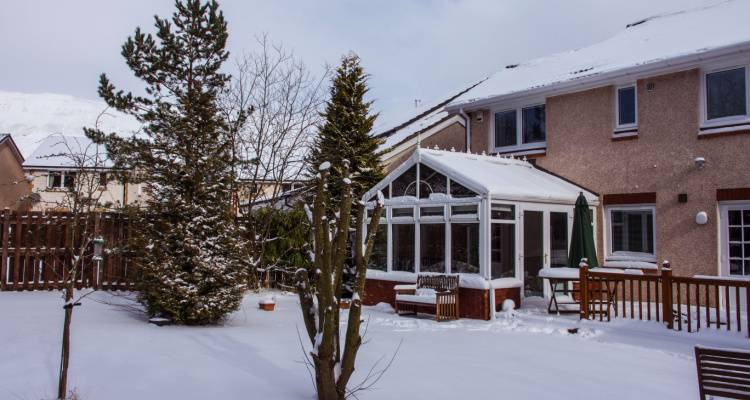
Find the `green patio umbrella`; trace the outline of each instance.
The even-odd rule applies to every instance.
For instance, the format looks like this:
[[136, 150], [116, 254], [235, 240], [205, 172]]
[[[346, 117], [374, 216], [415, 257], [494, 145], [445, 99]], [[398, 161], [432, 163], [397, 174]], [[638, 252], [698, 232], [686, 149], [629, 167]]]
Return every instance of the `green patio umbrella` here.
[[579, 266], [581, 259], [585, 257], [588, 261], [589, 268], [593, 268], [598, 267], [598, 264], [594, 242], [594, 237], [592, 221], [592, 217], [587, 200], [581, 191], [576, 201], [574, 212], [574, 217], [568, 264], [573, 267]]

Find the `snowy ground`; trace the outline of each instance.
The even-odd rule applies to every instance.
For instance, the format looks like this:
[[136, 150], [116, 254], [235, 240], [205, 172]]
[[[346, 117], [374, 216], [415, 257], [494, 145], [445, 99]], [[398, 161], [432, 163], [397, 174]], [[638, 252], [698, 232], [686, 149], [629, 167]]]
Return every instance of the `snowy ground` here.
[[[358, 381], [379, 358], [385, 363], [402, 343], [391, 367], [373, 389], [359, 393], [359, 399], [453, 399], [457, 398], [550, 399], [681, 399], [698, 397], [692, 350], [695, 344], [742, 348], [750, 348], [750, 340], [739, 334], [720, 332], [683, 333], [668, 331], [658, 323], [623, 321], [608, 323], [580, 322], [574, 317], [551, 317], [536, 309], [521, 310], [515, 318], [501, 318], [490, 322], [467, 320], [439, 324], [429, 319], [395, 316], [387, 307], [366, 308], [365, 317], [369, 319], [367, 342], [360, 352]], [[278, 310], [266, 313], [256, 308], [261, 295], [248, 294], [241, 308], [221, 327], [158, 327], [145, 323], [144, 315], [105, 303], [124, 302], [105, 293], [98, 293], [84, 300], [84, 305], [76, 309], [73, 322], [72, 385], [83, 399], [313, 399], [313, 389], [302, 360], [297, 328], [302, 329], [296, 297], [275, 292]], [[0, 355], [0, 399], [54, 399], [59, 358], [59, 337], [63, 318], [59, 293], [45, 292], [6, 293], [0, 293]], [[567, 334], [567, 327], [581, 327], [578, 335]]]

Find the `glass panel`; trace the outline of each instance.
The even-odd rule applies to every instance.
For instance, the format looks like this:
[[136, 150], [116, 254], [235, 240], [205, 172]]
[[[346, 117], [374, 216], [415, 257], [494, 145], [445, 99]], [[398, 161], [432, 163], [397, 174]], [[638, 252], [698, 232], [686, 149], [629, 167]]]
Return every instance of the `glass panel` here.
[[515, 205], [499, 204], [491, 204], [491, 219], [508, 220], [515, 220]]
[[746, 241], [750, 241], [750, 227], [745, 227], [744, 230], [744, 240]]
[[62, 177], [60, 172], [49, 172], [48, 179], [48, 187], [55, 188], [63, 187], [62, 186]]
[[636, 91], [635, 87], [629, 87], [618, 89], [618, 124], [623, 125], [636, 124]]
[[453, 273], [479, 273], [479, 223], [459, 224], [454, 222], [451, 226], [451, 269]]
[[437, 216], [443, 216], [444, 214], [444, 207], [442, 206], [433, 206], [429, 207], [421, 207], [420, 210], [420, 216], [424, 217]]
[[402, 217], [413, 217], [414, 215], [414, 209], [411, 207], [407, 208], [393, 208], [392, 211], [392, 216], [393, 218]]
[[622, 251], [639, 252], [653, 254], [653, 213], [649, 210], [614, 210], [611, 212], [612, 224], [612, 252]]
[[744, 263], [744, 270], [743, 275], [750, 275], [750, 260], [746, 260]]
[[477, 213], [477, 205], [475, 204], [471, 204], [469, 205], [460, 205], [452, 206], [451, 209], [451, 215], [455, 216], [460, 215], [476, 215]]
[[392, 240], [393, 262], [392, 269], [395, 271], [403, 271], [414, 272], [415, 240], [415, 225], [407, 224], [394, 224], [392, 227]]
[[378, 227], [374, 240], [373, 250], [369, 261], [368, 268], [377, 270], [386, 271], [387, 267], [387, 225], [381, 223]]
[[522, 138], [524, 143], [544, 142], [546, 139], [545, 108], [544, 104], [539, 106], [529, 107], [522, 110], [523, 129]]
[[730, 274], [733, 275], [743, 275], [743, 261], [740, 259], [730, 259], [729, 264]]
[[66, 172], [64, 175], [64, 186], [69, 189], [72, 189], [74, 186], [76, 176], [76, 172]]
[[524, 280], [524, 290], [525, 296], [543, 296], [543, 281], [538, 276], [539, 270], [544, 266], [543, 253], [543, 212], [539, 211], [524, 211], [523, 216], [523, 236], [524, 242], [523, 246]]
[[416, 182], [417, 166], [416, 164], [410, 168], [397, 178], [391, 183], [391, 197], [412, 196], [416, 196]]
[[491, 278], [494, 279], [500, 278], [515, 277], [515, 224], [491, 224]]
[[445, 273], [445, 224], [420, 224], [420, 272], [434, 272]]
[[750, 225], [750, 209], [749, 209], [741, 211], [743, 212], [743, 221], [744, 225]]
[[512, 146], [517, 144], [517, 123], [516, 110], [512, 110], [508, 111], [495, 113], [495, 147]]
[[729, 244], [729, 256], [731, 257], [742, 258], [742, 245], [740, 244]]
[[429, 198], [431, 193], [438, 193], [447, 194], [447, 177], [435, 171], [431, 168], [422, 164], [420, 166], [420, 191], [419, 198]]
[[451, 196], [459, 198], [468, 197], [473, 197], [477, 195], [475, 193], [454, 180], [450, 180], [450, 192]]
[[553, 267], [566, 267], [568, 264], [568, 214], [563, 212], [550, 212], [550, 245], [551, 249], [550, 266]]
[[742, 218], [742, 212], [739, 210], [729, 210], [728, 213], [729, 225], [741, 225], [742, 223], [741, 216]]
[[706, 75], [706, 92], [707, 119], [712, 119], [733, 116], [746, 115], [746, 93], [745, 68], [738, 68], [731, 70], [723, 71], [712, 73]]
[[740, 227], [730, 227], [729, 230], [729, 240], [732, 241], [742, 241], [742, 228]]

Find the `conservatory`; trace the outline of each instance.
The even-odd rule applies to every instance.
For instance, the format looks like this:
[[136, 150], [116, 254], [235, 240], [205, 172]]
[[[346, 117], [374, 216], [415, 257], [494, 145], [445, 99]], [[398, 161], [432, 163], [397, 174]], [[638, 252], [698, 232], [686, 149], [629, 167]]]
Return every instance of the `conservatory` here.
[[517, 306], [527, 296], [544, 296], [547, 290], [538, 275], [541, 269], [566, 266], [575, 200], [582, 192], [592, 207], [599, 204], [596, 194], [538, 168], [526, 160], [421, 148], [363, 196], [363, 200], [368, 202], [368, 216], [372, 216], [372, 209], [378, 190], [385, 196], [385, 209], [382, 214], [367, 275], [365, 303], [394, 302], [394, 285], [415, 283], [418, 274], [460, 274], [460, 313], [462, 317], [485, 319], [506, 299], [513, 299]]

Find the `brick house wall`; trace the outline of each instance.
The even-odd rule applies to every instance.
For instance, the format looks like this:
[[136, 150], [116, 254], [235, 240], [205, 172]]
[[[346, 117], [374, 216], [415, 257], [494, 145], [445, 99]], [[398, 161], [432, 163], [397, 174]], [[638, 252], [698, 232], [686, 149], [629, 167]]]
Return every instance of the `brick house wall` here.
[[0, 143], [0, 209], [9, 208], [12, 210], [25, 210], [28, 206], [28, 201], [24, 201], [31, 192], [31, 188], [24, 178], [24, 173], [21, 165], [12, 148], [9, 139]]

